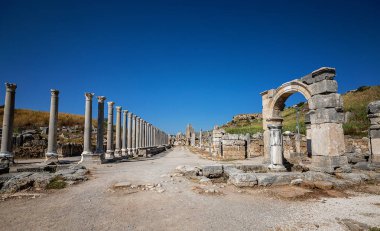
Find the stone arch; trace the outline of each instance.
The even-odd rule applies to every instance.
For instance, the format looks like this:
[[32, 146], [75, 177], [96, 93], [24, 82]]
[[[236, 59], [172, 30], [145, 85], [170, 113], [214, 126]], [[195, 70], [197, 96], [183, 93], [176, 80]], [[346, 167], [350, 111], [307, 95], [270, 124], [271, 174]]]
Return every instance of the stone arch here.
[[[343, 102], [341, 96], [337, 93], [337, 82], [334, 80], [335, 76], [335, 68], [323, 67], [299, 79], [293, 80], [285, 83], [276, 89], [272, 89], [261, 93], [263, 106], [262, 112], [263, 116], [264, 142], [264, 162], [271, 162], [270, 168], [277, 169], [283, 168], [280, 163], [279, 158], [272, 158], [275, 155], [282, 155], [282, 142], [272, 142], [272, 139], [282, 140], [282, 118], [280, 114], [288, 97], [297, 92], [301, 93], [308, 102], [310, 111], [308, 114], [309, 119], [310, 139], [313, 140], [312, 145], [313, 154], [311, 168], [318, 171], [333, 172], [336, 168], [348, 166], [347, 157], [343, 155], [345, 151], [343, 130], [342, 126], [344, 118], [342, 111]], [[280, 136], [274, 138], [273, 135]], [[277, 154], [272, 153], [277, 151]]]
[[276, 89], [272, 99], [270, 102], [269, 109], [271, 110], [270, 117], [275, 118], [279, 116], [278, 113], [283, 110], [285, 105], [285, 101], [292, 95], [297, 92], [303, 95], [307, 101], [311, 98], [311, 94], [306, 84], [304, 84], [298, 80], [293, 80], [282, 85], [278, 88]]

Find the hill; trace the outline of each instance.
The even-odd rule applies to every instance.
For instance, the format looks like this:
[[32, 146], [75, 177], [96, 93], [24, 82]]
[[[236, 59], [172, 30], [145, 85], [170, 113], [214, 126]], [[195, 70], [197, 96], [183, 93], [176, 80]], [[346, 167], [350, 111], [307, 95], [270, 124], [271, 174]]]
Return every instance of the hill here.
[[[371, 101], [380, 100], [380, 86], [362, 86], [356, 90], [350, 91], [342, 95], [344, 103], [344, 110], [346, 114], [346, 122], [343, 126], [346, 135], [361, 136], [367, 136], [368, 126], [369, 128], [369, 122], [367, 118], [367, 106]], [[248, 133], [252, 134], [263, 131], [262, 126], [262, 120], [259, 116], [257, 119], [249, 119], [233, 120], [222, 126], [229, 133]], [[282, 113], [284, 119], [283, 124], [283, 131], [289, 131], [296, 132], [296, 108], [293, 106], [285, 109]], [[299, 109], [300, 132], [305, 134], [304, 116], [308, 109], [307, 103], [302, 102], [297, 105]], [[239, 117], [246, 118], [241, 116]]]
[[[47, 127], [49, 124], [49, 112], [31, 110], [27, 109], [16, 109], [14, 119], [14, 130], [17, 131], [28, 129], [33, 129], [41, 127]], [[59, 113], [58, 118], [58, 128], [63, 126], [67, 127], [71, 127], [76, 125], [83, 126], [84, 124], [84, 115], [78, 115], [66, 113]], [[0, 109], [0, 123], [2, 124], [4, 109], [2, 106]]]

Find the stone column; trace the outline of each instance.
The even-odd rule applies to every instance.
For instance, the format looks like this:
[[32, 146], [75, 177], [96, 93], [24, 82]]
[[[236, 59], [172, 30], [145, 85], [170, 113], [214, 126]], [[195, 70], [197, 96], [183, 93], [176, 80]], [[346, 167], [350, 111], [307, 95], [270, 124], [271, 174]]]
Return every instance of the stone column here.
[[274, 171], [284, 171], [286, 170], [283, 164], [282, 142], [282, 126], [280, 125], [273, 125], [269, 124], [268, 127], [270, 134], [270, 155], [271, 163], [268, 168]]
[[136, 141], [137, 125], [137, 116], [135, 115], [133, 115], [133, 120], [132, 135], [132, 154], [135, 155], [136, 153]]
[[90, 155], [92, 154], [91, 145], [91, 141], [92, 121], [92, 100], [94, 93], [85, 93], [86, 102], [85, 105], [85, 116], [84, 135], [84, 143], [82, 155]]
[[202, 148], [202, 129], [200, 129], [199, 138], [199, 146], [201, 150]]
[[103, 127], [104, 121], [104, 102], [106, 99], [107, 98], [103, 96], [99, 96], [97, 97], [98, 101], [98, 117], [97, 121], [98, 125], [97, 132], [97, 141], [96, 154], [101, 155], [105, 154], [104, 153], [104, 143], [103, 145], [104, 139], [104, 125]]
[[5, 167], [5, 168], [9, 170], [9, 164], [13, 163], [12, 143], [13, 131], [14, 114], [15, 102], [15, 91], [18, 85], [10, 83], [5, 83], [6, 89], [3, 120], [2, 134], [1, 147], [0, 155], [1, 165]]
[[141, 127], [140, 128], [141, 131], [140, 132], [141, 141], [140, 139], [141, 146], [140, 144], [141, 148], [144, 148], [144, 125], [145, 121], [141, 119], [140, 124]]
[[127, 141], [127, 145], [128, 155], [131, 156], [132, 154], [132, 149], [133, 151], [132, 146], [132, 117], [133, 113], [129, 112], [128, 115], [128, 128]]
[[115, 146], [115, 150], [114, 154], [115, 158], [120, 158], [121, 156], [121, 113], [122, 107], [118, 106], [116, 106], [116, 137]]
[[372, 166], [376, 168], [380, 168], [380, 101], [373, 101], [375, 102], [371, 102], [368, 106], [368, 117], [370, 121], [369, 136], [369, 147], [371, 156], [370, 157], [370, 161]]
[[136, 154], [138, 154], [138, 151], [140, 147], [140, 122], [141, 118], [140, 117], [136, 117]]
[[113, 139], [113, 108], [114, 102], [108, 102], [108, 109], [107, 128], [107, 147], [105, 159], [109, 160], [113, 160], [114, 158]]
[[122, 141], [122, 156], [125, 157], [128, 155], [127, 142], [128, 138], [127, 137], [127, 132], [128, 128], [127, 127], [127, 118], [128, 110], [124, 110], [123, 113], [123, 124]]
[[52, 161], [57, 162], [58, 160], [57, 145], [57, 132], [58, 112], [58, 99], [59, 91], [52, 88], [51, 93], [51, 98], [50, 113], [49, 120], [48, 141], [48, 146], [47, 151], [45, 155], [46, 159], [46, 161]]

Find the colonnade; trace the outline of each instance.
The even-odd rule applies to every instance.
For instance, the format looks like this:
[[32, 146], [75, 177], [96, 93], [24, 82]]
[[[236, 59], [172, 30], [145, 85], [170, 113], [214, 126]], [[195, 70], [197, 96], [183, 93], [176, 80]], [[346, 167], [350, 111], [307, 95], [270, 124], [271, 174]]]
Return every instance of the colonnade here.
[[[116, 106], [116, 117], [115, 136], [114, 133], [114, 102], [111, 101], [107, 102], [108, 108], [106, 150], [104, 150], [104, 105], [106, 98], [105, 96], [97, 96], [98, 104], [98, 110], [97, 123], [98, 125], [96, 137], [96, 148], [92, 147], [92, 110], [94, 93], [85, 92], [85, 116], [83, 140], [83, 150], [80, 163], [86, 162], [99, 163], [125, 158], [136, 157], [141, 149], [152, 148], [169, 144], [169, 135], [145, 120], [131, 112], [127, 110], [122, 110], [122, 106]], [[15, 105], [15, 96], [17, 85], [10, 83], [5, 83], [6, 91], [2, 132], [0, 156], [1, 164], [8, 164], [13, 162], [14, 155], [12, 149], [13, 126]], [[51, 89], [51, 96], [48, 140], [48, 146], [45, 155], [47, 161], [58, 162], [57, 141], [58, 107], [59, 90]]]

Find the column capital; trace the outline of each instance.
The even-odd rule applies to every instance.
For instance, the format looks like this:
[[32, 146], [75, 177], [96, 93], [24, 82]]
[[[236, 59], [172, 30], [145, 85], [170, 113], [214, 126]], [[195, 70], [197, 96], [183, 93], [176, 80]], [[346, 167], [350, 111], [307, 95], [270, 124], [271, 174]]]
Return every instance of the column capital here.
[[128, 112], [128, 118], [132, 118], [133, 114], [132, 112]]
[[113, 101], [109, 101], [108, 103], [107, 101], [108, 107], [113, 107], [114, 103]]
[[94, 93], [92, 93], [86, 92], [85, 94], [86, 100], [92, 100], [92, 99], [94, 95]]
[[133, 118], [136, 119], [138, 117], [136, 115], [132, 113]]
[[53, 89], [49, 90], [51, 91], [51, 96], [58, 96], [59, 94], [59, 90]]
[[107, 99], [106, 98], [105, 96], [97, 96], [98, 102], [101, 103], [105, 103], [103, 102]]
[[16, 84], [12, 83], [5, 82], [7, 83], [5, 83], [6, 89], [7, 91], [14, 92], [16, 90], [17, 86]]
[[123, 110], [122, 113], [123, 111], [123, 115], [128, 115], [128, 110]]
[[122, 108], [121, 106], [116, 106], [116, 108], [117, 112], [121, 112]]
[[136, 118], [139, 122], [141, 119], [141, 118], [137, 116], [136, 117]]

